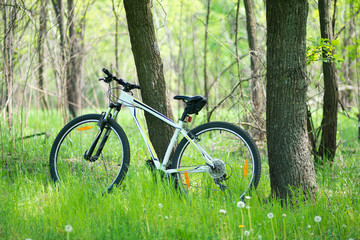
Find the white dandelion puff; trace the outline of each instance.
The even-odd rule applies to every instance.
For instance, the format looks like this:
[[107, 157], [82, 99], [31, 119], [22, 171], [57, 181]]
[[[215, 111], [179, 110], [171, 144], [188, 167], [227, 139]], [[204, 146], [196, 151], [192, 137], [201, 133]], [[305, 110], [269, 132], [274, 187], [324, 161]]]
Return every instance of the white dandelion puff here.
[[270, 220], [271, 219], [274, 217], [274, 214], [270, 212], [270, 213], [267, 214], [267, 216]]
[[244, 235], [247, 236], [251, 235], [250, 234], [250, 232], [248, 231], [244, 231]]
[[245, 203], [242, 201], [240, 201], [237, 203], [237, 207], [240, 208], [244, 208], [245, 207]]
[[65, 227], [65, 231], [68, 232], [72, 232], [73, 231], [73, 227], [70, 225], [66, 225]]
[[227, 213], [227, 211], [223, 209], [222, 209], [218, 211], [220, 212], [219, 213], [226, 215]]
[[250, 200], [252, 198], [249, 196], [245, 196], [246, 201], [247, 200]]
[[320, 222], [322, 218], [319, 216], [315, 216], [314, 221], [318, 223]]
[[163, 204], [159, 203], [158, 206], [159, 208], [163, 208]]

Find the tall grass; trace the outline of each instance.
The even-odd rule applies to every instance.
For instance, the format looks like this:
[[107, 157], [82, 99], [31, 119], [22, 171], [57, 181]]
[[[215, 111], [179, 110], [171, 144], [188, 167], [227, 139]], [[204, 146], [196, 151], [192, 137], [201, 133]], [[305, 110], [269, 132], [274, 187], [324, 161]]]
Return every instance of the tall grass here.
[[[244, 200], [245, 207], [241, 208], [238, 200], [217, 194], [210, 198], [205, 198], [194, 195], [182, 195], [176, 192], [168, 182], [152, 174], [145, 166], [146, 152], [139, 135], [134, 133], [135, 127], [124, 119], [119, 120], [125, 128], [129, 138], [132, 152], [130, 169], [122, 186], [116, 189], [110, 194], [103, 195], [93, 189], [85, 188], [82, 182], [72, 181], [57, 187], [51, 182], [48, 167], [48, 156], [52, 142], [63, 124], [61, 118], [54, 112], [32, 111], [28, 121], [23, 126], [22, 132], [18, 129], [11, 132], [6, 131], [2, 122], [2, 133], [0, 175], [0, 239], [181, 239], [352, 239], [360, 239], [359, 189], [360, 185], [359, 143], [355, 132], [356, 123], [353, 119], [341, 117], [339, 127], [339, 149], [333, 166], [325, 166], [317, 171], [318, 191], [316, 201], [299, 201], [296, 205], [283, 206], [275, 199], [269, 197], [270, 193], [267, 157], [263, 154], [263, 170], [260, 185], [249, 199]], [[21, 136], [28, 136], [37, 132], [44, 132], [48, 134], [22, 139]], [[316, 216], [322, 217], [320, 222], [315, 221]]]

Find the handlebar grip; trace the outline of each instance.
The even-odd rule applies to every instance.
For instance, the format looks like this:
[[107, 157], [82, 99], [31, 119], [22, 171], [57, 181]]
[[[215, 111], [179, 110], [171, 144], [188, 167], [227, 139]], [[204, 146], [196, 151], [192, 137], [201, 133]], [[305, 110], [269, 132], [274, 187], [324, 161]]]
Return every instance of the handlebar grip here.
[[105, 68], [102, 69], [102, 70], [107, 76], [112, 78], [114, 76]]

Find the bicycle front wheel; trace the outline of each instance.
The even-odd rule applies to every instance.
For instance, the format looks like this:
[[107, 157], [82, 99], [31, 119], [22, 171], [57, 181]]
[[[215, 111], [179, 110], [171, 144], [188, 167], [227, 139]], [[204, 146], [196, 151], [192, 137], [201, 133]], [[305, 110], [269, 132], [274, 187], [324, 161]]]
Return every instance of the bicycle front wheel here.
[[[252, 188], [256, 188], [260, 180], [261, 168], [260, 156], [257, 148], [254, 142], [248, 134], [242, 129], [232, 124], [224, 122], [210, 122], [197, 127], [190, 132], [189, 136], [193, 136], [195, 141], [209, 154], [213, 160], [214, 167], [208, 172], [196, 173], [190, 173], [184, 172], [176, 173], [176, 181], [179, 187], [189, 193], [193, 192], [197, 194], [203, 192], [207, 198], [212, 193], [224, 191], [239, 199], [243, 198]], [[205, 165], [205, 160], [200, 151], [185, 138], [179, 144], [175, 152], [172, 164], [172, 169], [188, 168]]]
[[[54, 181], [59, 183], [67, 182], [72, 183], [72, 181], [79, 182], [87, 187], [103, 191], [107, 189], [109, 191], [123, 180], [127, 171], [130, 160], [130, 150], [128, 140], [122, 128], [112, 119], [108, 120], [102, 132], [98, 125], [101, 115], [97, 114], [88, 114], [76, 118], [70, 122], [60, 131], [53, 144], [50, 155], [50, 168], [51, 176]], [[101, 152], [97, 157], [88, 160], [84, 157], [85, 152], [89, 150], [95, 139], [101, 132], [99, 140], [93, 152], [93, 156], [96, 154], [102, 142], [105, 143]], [[103, 141], [106, 131], [107, 133], [107, 139]]]

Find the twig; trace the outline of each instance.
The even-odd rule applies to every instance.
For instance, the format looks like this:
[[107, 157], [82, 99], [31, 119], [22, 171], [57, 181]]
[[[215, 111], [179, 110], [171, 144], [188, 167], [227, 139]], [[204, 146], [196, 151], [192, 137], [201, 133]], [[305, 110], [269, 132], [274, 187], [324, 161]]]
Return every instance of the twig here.
[[338, 32], [334, 37], [334, 39], [337, 39], [338, 37], [341, 33], [341, 32], [345, 30], [345, 29], [353, 20], [359, 13], [360, 11], [360, 6], [359, 9], [357, 11], [351, 18]]

